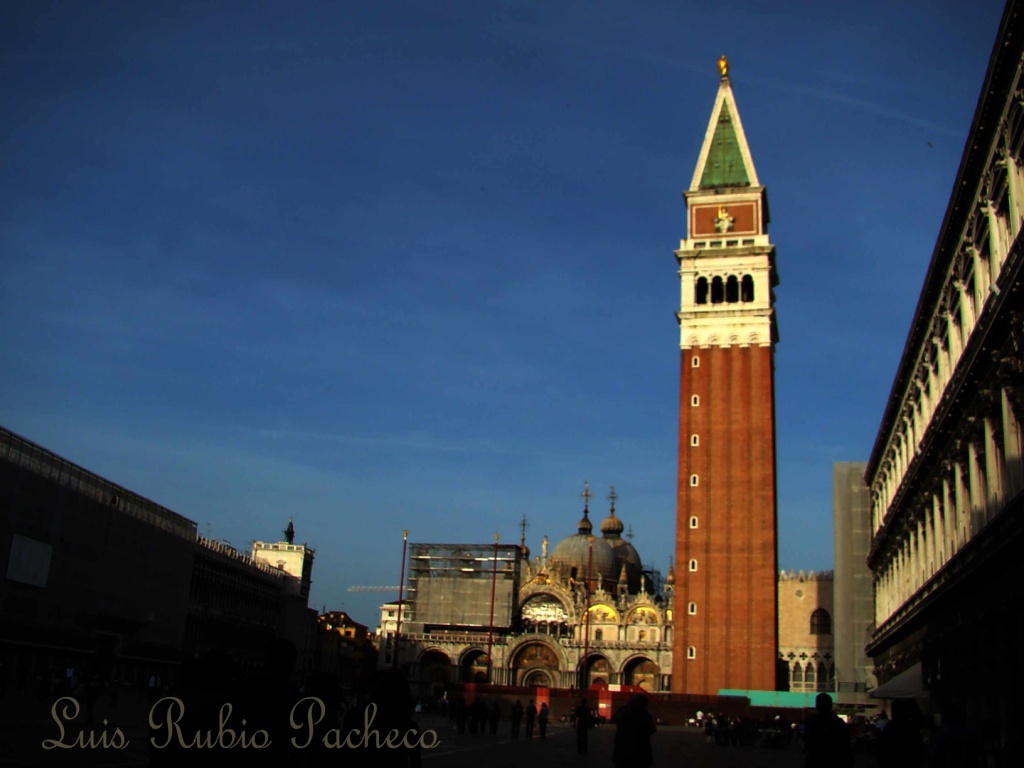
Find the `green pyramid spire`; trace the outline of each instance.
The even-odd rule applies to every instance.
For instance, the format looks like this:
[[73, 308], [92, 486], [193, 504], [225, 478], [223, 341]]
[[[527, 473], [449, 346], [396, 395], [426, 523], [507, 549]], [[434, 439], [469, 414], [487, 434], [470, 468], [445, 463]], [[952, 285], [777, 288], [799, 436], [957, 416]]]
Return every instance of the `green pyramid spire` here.
[[723, 187], [743, 187], [751, 185], [740, 149], [739, 143], [727, 102], [723, 101], [711, 145], [698, 188], [705, 189]]

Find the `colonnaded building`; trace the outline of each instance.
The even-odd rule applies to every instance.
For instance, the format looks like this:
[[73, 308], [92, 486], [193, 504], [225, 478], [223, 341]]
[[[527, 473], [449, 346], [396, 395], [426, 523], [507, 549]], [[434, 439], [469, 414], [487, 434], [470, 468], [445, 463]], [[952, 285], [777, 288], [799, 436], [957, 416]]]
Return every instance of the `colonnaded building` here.
[[1024, 413], [1024, 237], [1024, 12], [1018, 0], [1006, 5], [957, 175], [866, 472], [871, 501], [871, 539], [868, 561], [874, 582], [874, 626], [867, 649], [882, 684], [872, 695], [921, 697], [938, 716], [958, 713], [993, 752], [1018, 736], [1024, 712], [1024, 468], [1022, 453]]

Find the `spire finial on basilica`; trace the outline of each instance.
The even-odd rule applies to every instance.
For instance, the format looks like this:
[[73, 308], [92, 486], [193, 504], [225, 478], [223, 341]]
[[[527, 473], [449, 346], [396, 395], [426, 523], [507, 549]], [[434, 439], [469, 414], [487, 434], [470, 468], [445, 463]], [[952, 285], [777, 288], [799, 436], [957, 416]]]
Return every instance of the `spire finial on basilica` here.
[[527, 517], [525, 513], [524, 513], [520, 522], [521, 536], [521, 546], [525, 546], [525, 533], [528, 526]]
[[728, 78], [728, 71], [729, 67], [727, 59], [724, 54], [719, 57], [717, 63], [721, 78], [726, 79]]
[[584, 490], [579, 496], [584, 499], [585, 505], [585, 510], [588, 510], [589, 505], [589, 501], [592, 495], [589, 489], [589, 485], [588, 481], [584, 481]]
[[610, 488], [610, 492], [607, 498], [610, 502], [610, 511], [614, 516], [615, 509], [615, 505], [618, 495], [615, 490], [615, 486], [611, 484]]

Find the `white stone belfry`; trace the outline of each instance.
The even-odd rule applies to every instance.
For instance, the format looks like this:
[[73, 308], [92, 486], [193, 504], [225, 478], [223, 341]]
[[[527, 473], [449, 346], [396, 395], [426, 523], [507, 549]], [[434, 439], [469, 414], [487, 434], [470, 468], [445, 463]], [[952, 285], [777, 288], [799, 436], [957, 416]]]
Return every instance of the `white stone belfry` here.
[[684, 193], [688, 215], [688, 237], [682, 240], [677, 255], [682, 296], [678, 314], [682, 349], [697, 347], [768, 346], [777, 341], [773, 288], [778, 282], [774, 264], [774, 248], [767, 233], [768, 209], [765, 188], [759, 184], [727, 74], [723, 74], [690, 188]]

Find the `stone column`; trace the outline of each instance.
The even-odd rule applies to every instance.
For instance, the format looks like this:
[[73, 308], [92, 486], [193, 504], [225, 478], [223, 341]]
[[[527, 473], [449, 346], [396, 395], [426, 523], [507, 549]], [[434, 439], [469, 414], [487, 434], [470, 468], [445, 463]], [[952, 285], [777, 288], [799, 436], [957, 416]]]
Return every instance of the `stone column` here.
[[933, 534], [933, 562], [934, 564], [933, 573], [940, 569], [945, 560], [945, 535], [943, 513], [940, 497], [940, 492], [933, 491], [931, 496], [932, 506]]
[[1006, 171], [1009, 217], [1009, 226], [1010, 242], [1017, 237], [1021, 227], [1021, 220], [1024, 215], [1024, 185], [1021, 170], [1005, 145], [1007, 141], [1004, 125], [1004, 145], [998, 149], [996, 163]]
[[984, 480], [981, 475], [981, 458], [976, 435], [971, 435], [967, 442], [968, 463], [967, 461], [969, 494], [970, 500], [970, 521], [969, 536], [975, 535], [984, 524], [986, 504]]
[[949, 473], [953, 466], [949, 461], [943, 464], [944, 471], [942, 481], [944, 548], [943, 559], [944, 563], [950, 559], [957, 548], [958, 536], [957, 522], [953, 483], [951, 483]]
[[1004, 486], [1003, 469], [1004, 463], [995, 418], [991, 412], [987, 412], [983, 419], [983, 436], [985, 455], [985, 475], [986, 479], [988, 519], [995, 515], [1002, 507], [1004, 502]]
[[961, 323], [966, 346], [966, 341], [974, 327], [976, 320], [975, 303], [972, 295], [968, 295], [966, 283], [961, 280], [954, 281], [954, 286], [957, 292], [961, 318]]
[[956, 550], [964, 545], [969, 534], [966, 523], [969, 513], [968, 509], [969, 505], [966, 490], [964, 486], [963, 470], [960, 460], [953, 461], [954, 486], [956, 538]]
[[991, 280], [993, 284], [997, 283], [1001, 268], [1007, 252], [1007, 245], [1005, 241], [1002, 220], [998, 213], [994, 202], [988, 199], [981, 199], [981, 210], [987, 218], [989, 241], [989, 260], [991, 272]]

